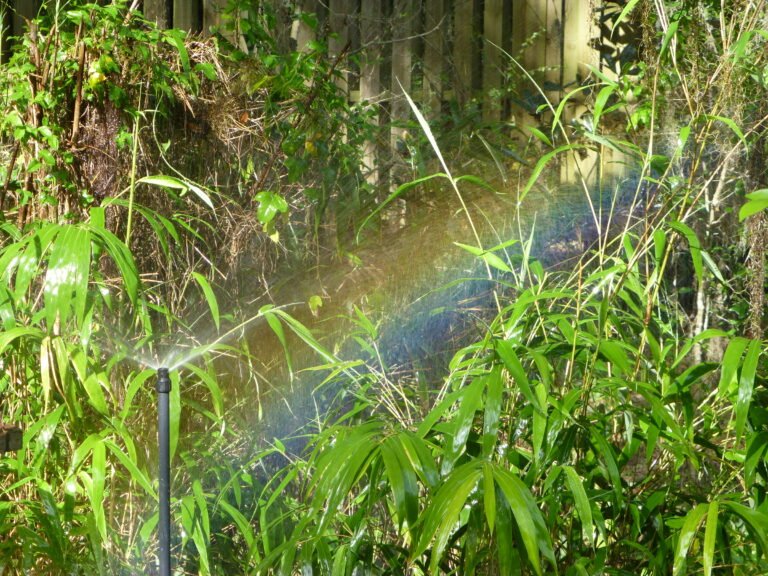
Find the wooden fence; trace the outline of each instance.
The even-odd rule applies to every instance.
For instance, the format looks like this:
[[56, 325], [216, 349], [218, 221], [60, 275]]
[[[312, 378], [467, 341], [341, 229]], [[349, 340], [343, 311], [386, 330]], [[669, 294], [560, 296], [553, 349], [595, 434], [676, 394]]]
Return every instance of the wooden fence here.
[[[315, 40], [324, 40], [331, 58], [339, 57], [343, 51], [358, 57], [342, 61], [340, 84], [352, 102], [367, 102], [375, 107], [383, 125], [393, 125], [391, 140], [402, 137], [403, 127], [398, 127], [411, 113], [402, 91], [412, 95], [428, 117], [436, 117], [456, 106], [459, 110], [476, 105], [485, 121], [506, 121], [521, 127], [541, 123], [540, 107], [547, 99], [556, 105], [564, 94], [583, 84], [591, 74], [590, 66], [610, 74], [638, 44], [632, 23], [613, 28], [613, 23], [628, 0], [272, 0], [269, 4], [277, 17], [275, 34], [285, 49], [306, 49]], [[227, 0], [142, 0], [144, 15], [164, 27], [171, 26], [205, 34], [220, 24], [220, 13]], [[6, 32], [2, 38], [23, 32], [25, 18], [32, 18], [45, 0], [0, 0]], [[565, 109], [565, 122], [585, 111], [584, 94]], [[315, 14], [314, 18], [298, 18], [300, 13]], [[242, 39], [229, 38], [247, 49]], [[369, 149], [370, 159], [381, 152]]]

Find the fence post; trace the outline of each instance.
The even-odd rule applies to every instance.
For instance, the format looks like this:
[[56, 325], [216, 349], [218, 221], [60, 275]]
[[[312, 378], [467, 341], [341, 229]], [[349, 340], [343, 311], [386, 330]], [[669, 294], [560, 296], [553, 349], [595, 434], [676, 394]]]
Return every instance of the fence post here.
[[179, 28], [187, 31], [191, 33], [197, 33], [201, 31], [201, 7], [200, 0], [173, 0], [173, 9], [172, 24], [174, 28]]

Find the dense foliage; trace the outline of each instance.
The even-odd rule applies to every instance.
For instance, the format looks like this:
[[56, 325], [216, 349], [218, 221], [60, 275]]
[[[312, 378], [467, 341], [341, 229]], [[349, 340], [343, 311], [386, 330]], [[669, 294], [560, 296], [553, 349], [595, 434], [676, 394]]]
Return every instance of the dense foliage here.
[[[629, 207], [595, 205], [595, 242], [573, 267], [549, 269], [530, 254], [534, 238], [459, 246], [477, 259], [489, 288], [490, 311], [449, 362], [446, 377], [426, 390], [423, 383], [391, 372], [383, 357], [376, 311], [351, 310], [356, 357], [342, 359], [283, 308], [264, 306], [241, 318], [222, 303], [255, 276], [267, 277], [279, 258], [309, 262], [351, 240], [349, 231], [372, 221], [384, 209], [362, 177], [361, 143], [372, 135], [366, 111], [349, 107], [334, 83], [337, 61], [326, 61], [321, 43], [308, 52], [281, 51], [272, 33], [273, 12], [261, 3], [231, 3], [228, 22], [243, 35], [241, 47], [192, 38], [177, 30], [158, 30], [123, 2], [45, 10], [2, 69], [0, 272], [0, 419], [24, 428], [22, 449], [0, 456], [0, 572], [40, 574], [130, 574], [156, 571], [154, 367], [172, 363], [172, 418], [174, 558], [180, 573], [247, 574], [758, 574], [768, 573], [768, 396], [764, 350], [766, 158], [766, 23], [764, 2], [741, 2], [739, 11], [718, 2], [633, 2], [621, 14], [642, 24], [643, 51], [618, 78], [594, 71], [588, 120], [569, 127], [560, 120], [563, 105], [542, 110], [543, 125], [530, 131], [529, 149], [539, 154], [521, 176], [519, 204], [557, 161], [610, 149], [625, 158], [638, 182]], [[224, 374], [239, 371], [239, 391], [263, 382], [244, 332], [262, 319], [290, 358], [300, 346], [319, 355], [321, 420], [301, 431], [301, 441], [272, 440], [241, 425]], [[442, 181], [457, 196], [472, 230], [477, 229], [463, 197], [467, 177], [453, 177], [427, 121], [411, 101], [413, 115], [441, 165], [439, 171], [382, 197], [386, 205], [426, 182]], [[215, 337], [209, 342], [194, 339], [202, 309]], [[240, 268], [245, 277], [224, 280]], [[344, 130], [345, 138], [320, 137]]]

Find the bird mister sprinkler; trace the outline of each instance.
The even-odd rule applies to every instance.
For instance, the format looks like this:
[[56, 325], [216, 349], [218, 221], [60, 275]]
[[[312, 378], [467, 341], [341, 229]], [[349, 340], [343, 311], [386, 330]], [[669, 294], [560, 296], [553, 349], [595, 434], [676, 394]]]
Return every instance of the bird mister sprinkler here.
[[171, 572], [170, 559], [170, 532], [171, 528], [170, 505], [170, 451], [169, 394], [171, 390], [171, 382], [168, 368], [162, 367], [157, 370], [157, 379], [156, 390], [158, 394], [157, 405], [158, 413], [159, 475], [159, 520], [158, 524], [159, 538], [159, 576], [170, 576]]

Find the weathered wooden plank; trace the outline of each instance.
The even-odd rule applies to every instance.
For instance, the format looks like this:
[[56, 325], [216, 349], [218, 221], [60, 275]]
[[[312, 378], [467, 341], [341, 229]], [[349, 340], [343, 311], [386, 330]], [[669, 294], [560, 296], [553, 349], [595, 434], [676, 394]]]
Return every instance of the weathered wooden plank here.
[[476, 39], [479, 32], [478, 20], [482, 21], [482, 14], [477, 0], [456, 0], [454, 7], [454, 38], [453, 55], [455, 80], [453, 84], [456, 98], [460, 104], [465, 104], [470, 100], [475, 90], [478, 86], [480, 57]]
[[[363, 51], [361, 60], [360, 81], [360, 97], [363, 102], [369, 102], [378, 108], [378, 103], [381, 96], [381, 45], [379, 41], [382, 29], [381, 8], [380, 3], [362, 0], [360, 12], [360, 40]], [[374, 169], [376, 165], [376, 141], [369, 141], [364, 145], [363, 162], [368, 170], [368, 182], [375, 185], [378, 181], [378, 176]], [[372, 121], [378, 124], [378, 116]]]
[[486, 0], [484, 8], [483, 35], [483, 43], [482, 47], [483, 61], [483, 119], [488, 120], [500, 120], [501, 114], [501, 105], [500, 94], [502, 86], [502, 64], [503, 60], [502, 47], [504, 39], [503, 31], [504, 19], [504, 0]]
[[200, 32], [202, 23], [202, 9], [201, 0], [173, 0], [173, 5], [172, 24], [174, 28], [179, 28], [194, 33]]
[[599, 31], [593, 5], [589, 2], [567, 2], [564, 18], [564, 46], [563, 81], [565, 86], [573, 85], [573, 88], [585, 81], [590, 75], [589, 66], [599, 67], [599, 52], [590, 45], [591, 40], [599, 35]]
[[202, 25], [202, 31], [209, 34], [212, 28], [217, 28], [221, 26], [221, 13], [223, 9], [227, 4], [227, 0], [203, 0]]
[[[415, 27], [415, 20], [418, 14], [415, 0], [395, 0], [394, 7], [393, 35], [391, 59], [392, 65], [392, 84], [389, 91], [393, 95], [392, 110], [392, 118], [395, 122], [408, 118], [410, 114], [410, 108], [403, 94], [403, 89], [412, 95], [413, 42]], [[393, 138], [400, 136], [403, 130], [395, 127], [392, 134]]]
[[41, 5], [40, 0], [14, 0], [9, 3], [13, 6], [12, 25], [12, 35], [19, 36], [23, 35], [27, 29], [26, 22], [35, 18]]
[[[331, 34], [328, 40], [328, 46], [329, 54], [332, 59], [338, 58], [351, 41], [350, 34], [350, 23], [353, 12], [352, 0], [330, 0], [328, 20]], [[341, 62], [337, 67], [337, 73], [336, 82], [339, 87], [345, 94], [349, 95], [349, 72], [348, 67], [345, 62]]]
[[443, 97], [443, 83], [446, 60], [445, 56], [446, 48], [446, 36], [448, 13], [446, 9], [446, 0], [425, 0], [425, 18], [423, 70], [424, 103], [426, 112], [429, 117], [437, 117], [441, 110], [441, 104]]
[[544, 82], [545, 93], [549, 101], [554, 105], [558, 103], [561, 97], [563, 73], [562, 63], [564, 54], [563, 53], [564, 32], [562, 8], [561, 0], [548, 0], [546, 4], [546, 17], [545, 21], [546, 39]]
[[22, 448], [23, 440], [23, 430], [17, 426], [0, 423], [0, 453], [12, 451], [17, 451]]
[[171, 6], [168, 0], [144, 0], [143, 5], [143, 12], [148, 21], [155, 22], [159, 28], [168, 28], [171, 21]]
[[307, 51], [312, 43], [317, 37], [317, 32], [316, 28], [310, 25], [308, 21], [309, 15], [313, 15], [317, 16], [320, 6], [318, 0], [300, 0], [297, 4], [291, 35], [295, 41], [297, 50], [302, 51]]
[[0, 62], [5, 62], [8, 57], [10, 49], [10, 37], [12, 34], [12, 27], [13, 23], [12, 14], [10, 9], [5, 1], [0, 2]]

